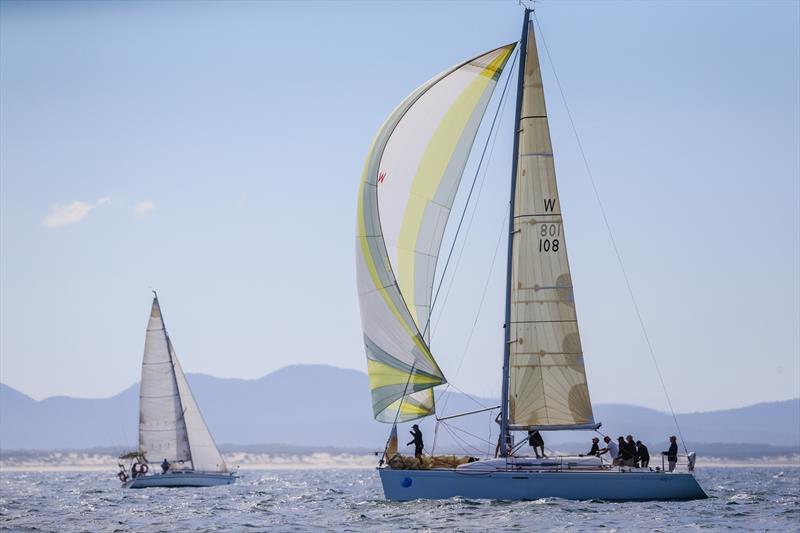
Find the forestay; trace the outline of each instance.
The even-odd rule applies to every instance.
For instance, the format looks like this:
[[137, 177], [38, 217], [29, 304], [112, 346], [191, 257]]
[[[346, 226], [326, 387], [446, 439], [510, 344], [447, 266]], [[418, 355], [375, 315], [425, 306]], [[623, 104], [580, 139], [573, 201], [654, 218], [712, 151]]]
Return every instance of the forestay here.
[[443, 72], [417, 89], [396, 108], [376, 134], [366, 162], [359, 192], [356, 257], [358, 289], [374, 413], [376, 420], [388, 422], [411, 420], [434, 413], [432, 388], [446, 381], [430, 350], [428, 326], [435, 269], [445, 227], [472, 144], [496, 83], [515, 46], [511, 44], [491, 51]]
[[511, 430], [535, 426], [555, 428], [592, 427], [594, 423], [585, 372], [558, 192], [540, 68], [532, 22], [529, 23], [522, 106], [520, 113], [518, 159], [515, 196], [510, 293], [509, 422]]

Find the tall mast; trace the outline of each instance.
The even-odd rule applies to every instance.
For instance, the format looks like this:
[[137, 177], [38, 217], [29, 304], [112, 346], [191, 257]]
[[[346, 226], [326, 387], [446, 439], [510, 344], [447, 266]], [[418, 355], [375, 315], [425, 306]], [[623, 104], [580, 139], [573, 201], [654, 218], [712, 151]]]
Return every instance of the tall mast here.
[[506, 457], [508, 453], [506, 444], [508, 432], [509, 366], [510, 362], [511, 306], [512, 260], [514, 229], [514, 212], [518, 166], [520, 126], [524, 84], [530, 9], [525, 9], [520, 49], [516, 107], [515, 112], [513, 150], [510, 195], [507, 271], [505, 318], [504, 327], [505, 331], [504, 340], [501, 404], [500, 453], [502, 457]]

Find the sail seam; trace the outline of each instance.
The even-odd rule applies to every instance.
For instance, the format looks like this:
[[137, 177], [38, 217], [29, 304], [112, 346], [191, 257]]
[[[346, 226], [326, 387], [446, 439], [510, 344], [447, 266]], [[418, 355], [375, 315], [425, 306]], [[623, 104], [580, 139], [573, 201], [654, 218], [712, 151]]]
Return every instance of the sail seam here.
[[519, 321], [511, 321], [512, 324], [541, 323], [565, 323], [576, 322], [578, 320], [570, 319], [568, 320], [541, 320]]

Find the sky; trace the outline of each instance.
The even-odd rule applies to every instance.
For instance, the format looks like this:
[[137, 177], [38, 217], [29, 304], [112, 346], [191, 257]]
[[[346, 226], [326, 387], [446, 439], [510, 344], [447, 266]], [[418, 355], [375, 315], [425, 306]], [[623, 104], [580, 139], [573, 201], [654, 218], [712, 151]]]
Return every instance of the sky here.
[[[158, 291], [168, 329], [184, 370], [222, 377], [257, 378], [289, 364], [321, 363], [366, 371], [355, 283], [354, 239], [357, 186], [372, 137], [388, 114], [413, 89], [447, 67], [519, 38], [523, 13], [515, 2], [1, 2], [0, 12], [0, 381], [38, 399], [54, 395], [107, 397], [138, 381], [152, 287]], [[535, 8], [553, 63], [542, 57], [545, 90], [590, 391], [594, 403], [629, 403], [666, 410], [664, 398], [552, 72], [555, 67], [676, 411], [683, 412], [727, 408], [800, 396], [800, 6], [797, 2], [541, 2]], [[446, 376], [458, 389], [481, 396], [500, 395], [505, 246], [503, 230], [510, 174], [513, 104], [503, 107], [489, 162], [478, 170], [479, 197], [467, 206], [469, 229], [456, 243], [458, 267], [447, 271], [443, 304], [435, 311], [432, 348]], [[464, 175], [467, 184], [477, 171], [474, 156]], [[497, 91], [488, 112], [501, 103]]]

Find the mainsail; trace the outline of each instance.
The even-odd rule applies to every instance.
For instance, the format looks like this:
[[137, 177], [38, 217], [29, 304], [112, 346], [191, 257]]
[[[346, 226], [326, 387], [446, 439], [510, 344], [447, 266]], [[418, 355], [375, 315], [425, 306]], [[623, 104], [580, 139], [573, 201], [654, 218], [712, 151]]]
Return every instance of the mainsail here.
[[539, 60], [532, 21], [528, 25], [521, 107], [518, 111], [518, 128], [519, 134], [516, 182], [513, 199], [513, 230], [510, 237], [511, 261], [509, 296], [510, 303], [508, 393], [508, 429], [538, 427], [551, 429], [593, 427], [594, 421], [586, 378], [558, 191]]
[[515, 46], [511, 44], [488, 52], [444, 72], [418, 88], [397, 107], [376, 134], [366, 162], [359, 191], [356, 256], [359, 298], [375, 419], [384, 422], [407, 421], [434, 413], [432, 388], [446, 381], [429, 348], [429, 319], [435, 270], [443, 234], [463, 171], [479, 126], [497, 81]]
[[139, 450], [151, 461], [157, 462], [166, 459], [171, 463], [190, 463], [195, 471], [226, 472], [227, 468], [210, 434], [189, 388], [166, 331], [157, 296], [153, 299], [146, 335], [140, 393]]

